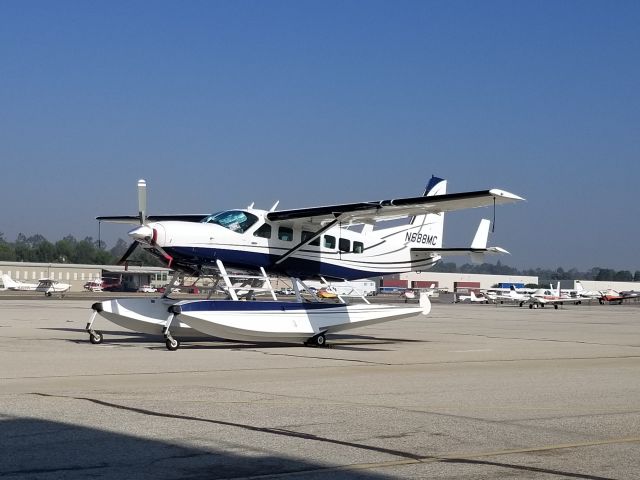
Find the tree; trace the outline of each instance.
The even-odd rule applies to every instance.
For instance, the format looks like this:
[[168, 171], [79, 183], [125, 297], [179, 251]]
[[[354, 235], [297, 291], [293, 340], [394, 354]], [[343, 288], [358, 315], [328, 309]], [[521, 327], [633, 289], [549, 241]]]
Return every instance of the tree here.
[[598, 281], [613, 281], [614, 279], [615, 272], [611, 269], [607, 269], [599, 268], [595, 280]]
[[67, 235], [61, 240], [55, 243], [57, 257], [59, 262], [64, 263], [71, 263], [75, 254], [75, 250], [77, 246], [77, 241], [72, 235]]
[[116, 243], [116, 244], [109, 252], [114, 259], [116, 259], [116, 261], [122, 257], [129, 247], [129, 244], [124, 240], [120, 238], [119, 238]]
[[633, 277], [630, 271], [626, 270], [622, 270], [624, 271], [619, 271], [614, 274], [614, 280], [616, 281], [620, 281], [629, 282], [633, 281]]
[[640, 282], [640, 270], [636, 270], [634, 276], [633, 281], [636, 282]]
[[0, 231], [0, 261], [16, 261], [15, 254], [15, 249], [10, 243], [6, 242], [4, 238], [4, 234]]

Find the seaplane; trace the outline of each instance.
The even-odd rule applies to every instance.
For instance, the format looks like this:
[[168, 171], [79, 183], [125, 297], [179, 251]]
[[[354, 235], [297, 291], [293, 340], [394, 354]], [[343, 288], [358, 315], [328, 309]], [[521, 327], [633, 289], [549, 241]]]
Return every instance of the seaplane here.
[[[483, 261], [485, 254], [509, 253], [501, 247], [487, 247], [490, 220], [482, 219], [470, 247], [443, 248], [444, 213], [478, 207], [494, 207], [500, 205], [525, 200], [519, 196], [499, 189], [446, 194], [446, 180], [433, 176], [421, 196], [284, 210], [276, 210], [278, 202], [269, 210], [256, 209], [253, 204], [243, 209], [228, 210], [212, 214], [147, 216], [146, 181], [138, 181], [138, 216], [97, 216], [98, 221], [138, 224], [128, 235], [134, 240], [119, 262], [123, 264], [139, 245], [163, 261], [179, 275], [201, 277], [212, 276], [225, 283], [228, 300], [179, 300], [168, 297], [115, 299], [96, 303], [86, 328], [92, 343], [102, 343], [103, 335], [92, 327], [97, 315], [125, 328], [139, 332], [163, 335], [168, 350], [176, 350], [180, 344], [179, 338], [207, 335], [235, 341], [301, 342], [309, 345], [324, 346], [327, 334], [376, 323], [429, 313], [431, 306], [428, 295], [421, 295], [419, 305], [404, 306], [372, 304], [363, 296], [363, 304], [349, 304], [338, 294], [336, 301], [325, 301], [310, 293], [304, 280], [319, 279], [328, 285], [328, 280], [352, 280], [405, 272], [427, 270], [445, 255], [470, 254], [474, 262]], [[279, 301], [268, 276], [289, 277], [295, 293], [296, 301]], [[254, 291], [267, 291], [271, 300], [240, 301], [254, 298]], [[378, 228], [380, 222], [404, 219], [404, 224]], [[239, 295], [232, 278], [242, 278], [244, 295]]]

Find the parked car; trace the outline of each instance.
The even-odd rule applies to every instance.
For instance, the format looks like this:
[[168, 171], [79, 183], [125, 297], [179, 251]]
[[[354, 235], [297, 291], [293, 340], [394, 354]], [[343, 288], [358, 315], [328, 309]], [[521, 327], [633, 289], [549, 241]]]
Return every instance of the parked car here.
[[155, 287], [148, 285], [143, 285], [139, 287], [138, 292], [147, 293], [154, 293], [157, 291]]

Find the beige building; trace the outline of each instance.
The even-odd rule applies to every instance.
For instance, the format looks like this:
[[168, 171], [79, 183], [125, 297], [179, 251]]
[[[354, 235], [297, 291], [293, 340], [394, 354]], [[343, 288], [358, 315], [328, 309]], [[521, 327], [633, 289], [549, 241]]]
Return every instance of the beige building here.
[[164, 286], [168, 281], [171, 272], [168, 268], [128, 266], [104, 265], [69, 264], [49, 263], [7, 262], [2, 261], [0, 265], [0, 276], [5, 274], [10, 276], [13, 280], [30, 283], [36, 283], [41, 279], [50, 279], [70, 284], [72, 291], [82, 291], [85, 283], [106, 277], [115, 278], [121, 278], [126, 287], [133, 290], [142, 285]]

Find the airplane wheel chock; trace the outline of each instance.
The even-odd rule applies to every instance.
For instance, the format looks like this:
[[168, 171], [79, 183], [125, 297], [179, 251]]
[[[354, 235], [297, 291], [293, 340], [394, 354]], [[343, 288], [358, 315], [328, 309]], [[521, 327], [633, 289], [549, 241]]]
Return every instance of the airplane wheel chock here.
[[91, 331], [90, 334], [89, 338], [91, 343], [94, 344], [101, 344], [103, 341], [103, 336], [102, 332], [98, 331]]
[[166, 348], [170, 351], [177, 351], [180, 345], [180, 341], [172, 337], [168, 337], [165, 341]]

